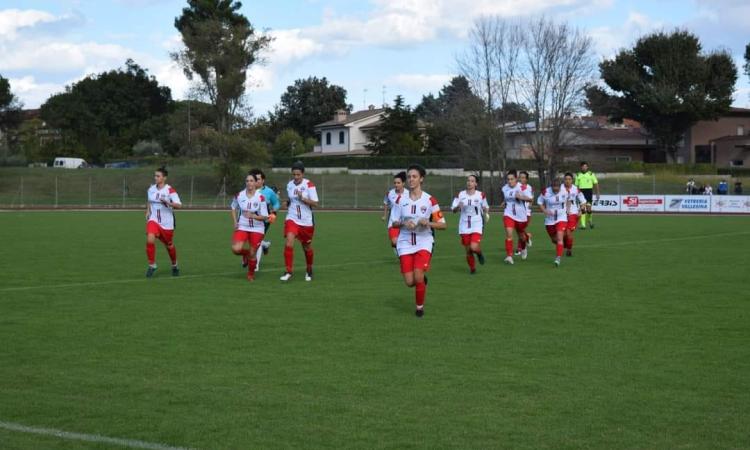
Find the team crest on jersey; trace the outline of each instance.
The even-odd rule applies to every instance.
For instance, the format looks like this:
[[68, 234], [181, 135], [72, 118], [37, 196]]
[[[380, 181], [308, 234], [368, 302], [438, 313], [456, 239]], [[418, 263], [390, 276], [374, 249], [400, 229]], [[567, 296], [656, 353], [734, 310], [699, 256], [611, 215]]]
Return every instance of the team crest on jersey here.
[[422, 206], [420, 209], [423, 214], [427, 212], [427, 208], [426, 206]]
[[253, 202], [251, 207], [254, 208], [252, 209], [258, 208], [258, 204], [257, 202]]

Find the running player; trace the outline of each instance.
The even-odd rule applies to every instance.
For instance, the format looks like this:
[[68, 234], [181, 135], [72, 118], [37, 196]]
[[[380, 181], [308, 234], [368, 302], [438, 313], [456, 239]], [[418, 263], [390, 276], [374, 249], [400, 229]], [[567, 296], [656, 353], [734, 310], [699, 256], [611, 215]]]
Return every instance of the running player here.
[[435, 198], [422, 191], [422, 184], [427, 171], [420, 165], [411, 165], [407, 171], [407, 184], [409, 191], [398, 198], [391, 211], [392, 226], [397, 227], [400, 231], [397, 242], [397, 249], [400, 261], [401, 271], [405, 282], [408, 287], [415, 287], [416, 316], [421, 318], [424, 314], [424, 304], [426, 293], [427, 278], [424, 274], [429, 271], [434, 241], [433, 230], [446, 228], [446, 221]]
[[[529, 195], [533, 200], [533, 188], [529, 184], [529, 175], [527, 171], [520, 171], [518, 174], [518, 180], [521, 185], [529, 189]], [[530, 225], [531, 220], [532, 216], [532, 202], [526, 202], [527, 212], [528, 217], [527, 224], [527, 230]], [[532, 247], [532, 236], [530, 232], [524, 230], [527, 246]], [[521, 240], [519, 237], [518, 244], [516, 250], [515, 255], [521, 255], [521, 251], [520, 246]]]
[[[260, 169], [251, 169], [250, 173], [254, 175], [256, 180], [257, 189], [266, 200], [268, 208], [268, 220], [265, 221], [265, 234], [267, 234], [271, 224], [275, 223], [277, 216], [276, 212], [280, 210], [281, 206], [277, 193], [271, 188], [265, 185], [266, 180], [265, 173]], [[262, 255], [267, 255], [271, 242], [264, 239], [256, 252], [256, 258], [257, 262], [256, 267], [256, 273], [259, 269], [260, 263]], [[243, 264], [246, 262], [243, 258]]]
[[[235, 229], [232, 240], [232, 252], [237, 255], [242, 255], [243, 261], [247, 261], [247, 279], [252, 282], [255, 278], [256, 267], [256, 255], [262, 243], [265, 232], [265, 222], [269, 216], [267, 200], [256, 188], [261, 184], [259, 176], [250, 173], [245, 177], [246, 188], [235, 195], [231, 205], [231, 212]], [[249, 245], [249, 249], [245, 248], [246, 241]]]
[[382, 221], [387, 221], [388, 230], [388, 234], [391, 244], [394, 249], [396, 248], [396, 244], [400, 230], [392, 226], [392, 221], [390, 218], [390, 213], [396, 201], [404, 192], [406, 177], [406, 172], [403, 171], [396, 174], [393, 179], [393, 188], [384, 196], [384, 213], [382, 217]]
[[294, 249], [294, 240], [299, 240], [305, 253], [306, 263], [306, 270], [305, 281], [312, 281], [313, 273], [313, 261], [314, 253], [311, 245], [314, 233], [314, 220], [312, 208], [318, 206], [318, 198], [315, 186], [312, 182], [304, 177], [305, 168], [301, 161], [297, 161], [291, 166], [293, 178], [287, 185], [288, 207], [284, 228], [285, 242], [284, 256], [286, 271], [281, 277], [280, 281], [287, 281], [291, 279], [293, 271]]
[[179, 276], [180, 272], [177, 262], [176, 249], [173, 242], [175, 223], [174, 209], [180, 209], [182, 205], [175, 189], [166, 183], [168, 172], [163, 166], [154, 172], [154, 184], [150, 186], [147, 192], [147, 202], [146, 217], [147, 221], [146, 232], [147, 236], [146, 251], [148, 262], [146, 277], [151, 278], [157, 269], [155, 261], [155, 242], [157, 238], [165, 245], [172, 264], [172, 276]]
[[568, 219], [567, 216], [570, 206], [570, 199], [566, 193], [561, 190], [560, 179], [554, 179], [550, 187], [545, 188], [540, 196], [538, 197], [537, 202], [541, 209], [545, 217], [545, 227], [547, 232], [556, 248], [556, 257], [554, 261], [555, 267], [559, 267], [561, 260], [564, 245], [563, 241]]
[[460, 212], [459, 233], [462, 245], [465, 247], [467, 262], [469, 266], [471, 275], [476, 272], [475, 255], [481, 265], [484, 265], [485, 259], [480, 246], [483, 233], [484, 223], [489, 220], [489, 206], [484, 193], [477, 190], [478, 182], [477, 176], [473, 175], [468, 175], [466, 185], [466, 190], [459, 192], [453, 200], [451, 208], [454, 213]]
[[568, 214], [568, 220], [564, 237], [564, 246], [566, 250], [566, 256], [572, 256], [572, 249], [574, 241], [573, 235], [578, 225], [579, 216], [581, 208], [587, 204], [586, 200], [583, 194], [574, 183], [574, 177], [572, 173], [569, 172], [564, 175], [564, 180], [562, 188], [570, 200], [570, 210]]
[[575, 184], [582, 192], [586, 200], [586, 204], [583, 209], [580, 217], [581, 229], [585, 231], [587, 220], [590, 228], [593, 229], [594, 227], [592, 215], [593, 197], [593, 191], [596, 190], [596, 201], [599, 201], [600, 197], [600, 189], [597, 178], [589, 168], [588, 163], [583, 161], [580, 166], [580, 172], [576, 174]]
[[513, 231], [515, 230], [519, 239], [519, 248], [521, 251], [521, 257], [524, 261], [528, 255], [525, 241], [526, 235], [525, 231], [528, 224], [528, 215], [526, 203], [533, 200], [530, 193], [530, 188], [527, 184], [526, 188], [518, 182], [517, 175], [515, 170], [510, 170], [506, 176], [507, 183], [503, 186], [502, 191], [505, 203], [504, 216], [503, 218], [506, 237], [505, 241], [506, 257], [504, 261], [509, 264], [514, 264], [513, 255]]

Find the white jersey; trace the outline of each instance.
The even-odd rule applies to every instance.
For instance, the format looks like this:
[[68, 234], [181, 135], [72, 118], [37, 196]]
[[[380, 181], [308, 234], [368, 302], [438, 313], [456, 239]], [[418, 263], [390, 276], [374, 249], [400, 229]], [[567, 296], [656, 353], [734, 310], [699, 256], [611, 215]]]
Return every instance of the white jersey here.
[[502, 191], [506, 204], [504, 212], [504, 216], [509, 217], [518, 222], [528, 222], [529, 210], [526, 204], [526, 201], [517, 199], [516, 195], [519, 191], [525, 196], [531, 198], [531, 187], [528, 185], [523, 186], [518, 182], [514, 188], [507, 184], [503, 186]]
[[436, 199], [428, 194], [423, 192], [421, 197], [416, 200], [412, 200], [406, 191], [405, 193], [398, 198], [391, 212], [391, 220], [401, 222], [400, 232], [397, 241], [397, 251], [399, 256], [417, 253], [422, 250], [432, 252], [434, 241], [433, 231], [431, 227], [427, 226], [418, 226], [412, 230], [408, 230], [405, 225], [406, 222], [411, 221], [415, 223], [422, 219], [427, 219], [428, 221], [445, 223], [445, 220]]
[[301, 193], [304, 198], [317, 202], [318, 198], [316, 189], [313, 183], [304, 177], [298, 185], [292, 179], [287, 185], [287, 195], [290, 201], [288, 210], [285, 221], [292, 221], [301, 226], [314, 226], [314, 220], [312, 208], [308, 205], [299, 200], [298, 195]]
[[[384, 205], [388, 207], [392, 211], [395, 204], [398, 198], [406, 192], [405, 190], [401, 193], [396, 192], [395, 188], [392, 188], [385, 196], [383, 201]], [[389, 213], [389, 217], [387, 227], [390, 228], [392, 224], [392, 219]]]
[[484, 225], [483, 220], [483, 214], [484, 210], [489, 208], [485, 194], [479, 190], [470, 195], [465, 190], [458, 193], [452, 202], [451, 209], [453, 210], [462, 205], [460, 209], [460, 220], [458, 230], [459, 234], [470, 234], [477, 233], [482, 234]]
[[175, 227], [175, 218], [173, 208], [163, 202], [169, 202], [177, 204], [181, 204], [180, 198], [174, 188], [166, 184], [160, 189], [154, 184], [149, 187], [147, 194], [147, 201], [150, 207], [150, 212], [148, 222], [152, 221], [156, 223], [162, 228], [166, 230], [173, 230]]
[[527, 217], [530, 217], [532, 214], [532, 210], [533, 192], [533, 188], [530, 184], [526, 183], [528, 184], [522, 186], [529, 191], [524, 190], [524, 191], [532, 200], [530, 201], [525, 202], [525, 203], [527, 210]]
[[560, 188], [561, 192], [566, 193], [571, 203], [570, 206], [570, 215], [580, 215], [580, 206], [586, 203], [585, 197], [578, 187], [572, 184], [569, 189], [563, 184]]
[[252, 197], [248, 197], [247, 190], [243, 190], [236, 194], [231, 204], [232, 209], [238, 211], [237, 230], [263, 234], [265, 234], [265, 221], [247, 218], [246, 214], [250, 213], [261, 216], [267, 217], [269, 215], [267, 199], [257, 190]]
[[558, 193], [554, 193], [551, 187], [547, 187], [537, 199], [537, 204], [546, 208], [547, 212], [545, 215], [545, 225], [554, 225], [559, 222], [567, 222], [567, 203], [569, 198], [568, 194], [561, 189]]

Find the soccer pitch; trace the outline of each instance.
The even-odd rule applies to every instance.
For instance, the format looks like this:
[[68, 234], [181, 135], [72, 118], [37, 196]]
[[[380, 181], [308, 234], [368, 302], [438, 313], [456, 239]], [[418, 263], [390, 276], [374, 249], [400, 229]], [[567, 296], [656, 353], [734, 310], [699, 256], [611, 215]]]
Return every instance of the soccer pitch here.
[[[528, 260], [502, 265], [501, 217], [494, 212], [482, 245], [489, 261], [470, 277], [456, 231], [456, 216], [448, 213], [449, 230], [438, 233], [423, 319], [414, 318], [414, 291], [405, 287], [378, 213], [319, 213], [316, 218], [314, 282], [303, 280], [304, 258], [298, 245], [295, 249], [295, 279], [282, 285], [282, 222], [277, 222], [268, 233], [273, 244], [254, 283], [247, 283], [239, 258], [229, 252], [232, 227], [229, 212], [178, 212], [175, 240], [183, 276], [173, 279], [164, 247], [157, 243], [158, 272], [147, 281], [143, 212], [0, 212], [0, 449], [65, 449], [120, 448], [117, 442], [143, 448], [239, 449], [244, 448], [511, 448], [515, 449], [750, 448], [750, 217], [595, 216], [596, 230], [576, 233], [574, 256], [553, 269], [554, 249], [543, 230], [539, 213], [530, 227], [535, 239]], [[55, 436], [53, 430], [83, 434]]]

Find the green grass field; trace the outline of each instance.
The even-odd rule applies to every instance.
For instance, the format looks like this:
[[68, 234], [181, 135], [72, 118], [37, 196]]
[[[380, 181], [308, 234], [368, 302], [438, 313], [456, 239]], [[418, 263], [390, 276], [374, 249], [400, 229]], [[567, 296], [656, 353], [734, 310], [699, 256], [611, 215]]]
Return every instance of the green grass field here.
[[[377, 213], [319, 213], [316, 240], [316, 280], [306, 284], [300, 276], [282, 285], [281, 225], [271, 228], [272, 248], [255, 283], [247, 283], [238, 258], [230, 254], [231, 220], [228, 213], [188, 212], [179, 213], [176, 239], [183, 276], [171, 278], [163, 246], [156, 251], [161, 268], [154, 279], [145, 279], [143, 215], [135, 212], [0, 212], [0, 449], [86, 449], [119, 447], [9, 430], [7, 423], [117, 438], [199, 449], [320, 448], [705, 449], [750, 448], [750, 257], [750, 217], [596, 216], [596, 230], [577, 233], [575, 255], [556, 270], [552, 267], [553, 247], [543, 236], [539, 214], [531, 227], [536, 236], [528, 260], [509, 267], [501, 264], [498, 216], [490, 223], [484, 245], [489, 262], [470, 277], [455, 232], [455, 216], [449, 215], [450, 229], [438, 235], [423, 320], [413, 317], [413, 291], [404, 286]], [[304, 256], [296, 249], [298, 268]]]

